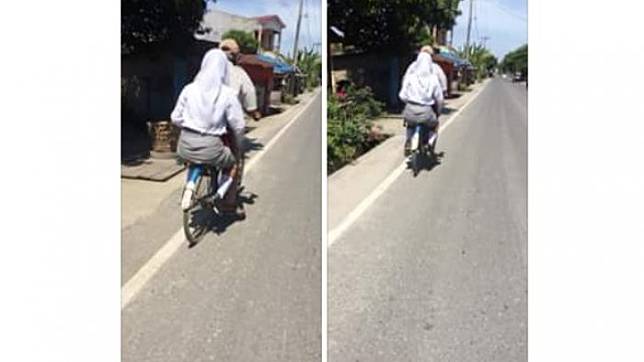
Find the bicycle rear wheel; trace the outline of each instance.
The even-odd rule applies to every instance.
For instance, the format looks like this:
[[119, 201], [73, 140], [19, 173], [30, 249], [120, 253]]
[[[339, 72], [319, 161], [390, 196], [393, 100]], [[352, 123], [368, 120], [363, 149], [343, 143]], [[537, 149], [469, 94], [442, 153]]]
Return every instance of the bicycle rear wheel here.
[[210, 228], [212, 217], [214, 212], [208, 200], [212, 194], [212, 187], [213, 187], [211, 175], [205, 174], [199, 178], [191, 200], [191, 206], [187, 209], [183, 211], [183, 227], [185, 236], [191, 245], [198, 243]]

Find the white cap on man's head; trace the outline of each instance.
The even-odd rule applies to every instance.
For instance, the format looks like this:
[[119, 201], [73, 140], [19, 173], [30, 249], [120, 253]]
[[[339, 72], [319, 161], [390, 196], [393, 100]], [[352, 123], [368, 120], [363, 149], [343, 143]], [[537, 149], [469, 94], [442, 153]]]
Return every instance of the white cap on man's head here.
[[422, 47], [420, 51], [423, 52], [425, 52], [431, 55], [431, 54], [435, 53], [434, 52], [433, 48], [429, 45], [426, 45]]

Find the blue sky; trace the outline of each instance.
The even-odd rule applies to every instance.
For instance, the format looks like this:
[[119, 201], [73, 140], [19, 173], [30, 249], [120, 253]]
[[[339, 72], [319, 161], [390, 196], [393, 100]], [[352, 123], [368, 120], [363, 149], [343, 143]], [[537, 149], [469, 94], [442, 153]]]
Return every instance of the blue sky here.
[[[474, 0], [474, 6], [471, 36], [471, 41], [478, 42], [485, 36], [489, 37], [485, 44], [500, 59], [508, 52], [523, 44], [527, 43], [527, 0]], [[283, 32], [282, 51], [291, 54], [295, 32], [299, 0], [217, 0], [213, 6], [218, 9], [245, 16], [256, 16], [272, 14], [278, 14], [287, 26]], [[321, 0], [304, 0], [304, 7], [305, 17], [303, 18], [300, 39], [300, 48], [308, 47], [321, 42]], [[460, 4], [462, 15], [457, 19], [457, 23], [454, 29], [454, 45], [460, 47], [465, 43], [469, 5], [469, 0], [463, 0]]]
[[[470, 42], [482, 42], [482, 37], [489, 37], [485, 44], [500, 60], [508, 52], [526, 43], [528, 39], [527, 28], [527, 0], [474, 0], [474, 6]], [[465, 43], [469, 10], [469, 0], [464, 0], [459, 4], [462, 14], [457, 20], [457, 24], [454, 29], [454, 45], [460, 47]]]
[[[282, 33], [282, 37], [281, 51], [290, 55], [292, 54], [298, 13], [299, 0], [217, 0], [212, 7], [235, 14], [249, 17], [274, 14], [278, 15], [287, 26]], [[321, 0], [304, 0], [302, 20], [298, 48], [310, 47], [321, 42]]]

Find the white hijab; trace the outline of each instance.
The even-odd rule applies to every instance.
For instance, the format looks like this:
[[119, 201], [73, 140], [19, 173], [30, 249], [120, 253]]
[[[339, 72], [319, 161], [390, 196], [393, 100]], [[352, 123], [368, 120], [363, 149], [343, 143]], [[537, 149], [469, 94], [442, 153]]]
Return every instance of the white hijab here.
[[187, 95], [187, 101], [194, 116], [203, 120], [210, 119], [215, 113], [216, 101], [220, 94], [222, 86], [228, 82], [229, 62], [224, 52], [218, 49], [212, 49], [206, 53], [202, 61], [200, 69], [190, 86], [191, 90]]
[[413, 103], [423, 105], [432, 105], [434, 102], [433, 96], [435, 87], [440, 86], [438, 80], [438, 76], [433, 69], [433, 62], [430, 54], [421, 51], [416, 59], [408, 68], [403, 79], [402, 87], [399, 93], [400, 99], [406, 103]]

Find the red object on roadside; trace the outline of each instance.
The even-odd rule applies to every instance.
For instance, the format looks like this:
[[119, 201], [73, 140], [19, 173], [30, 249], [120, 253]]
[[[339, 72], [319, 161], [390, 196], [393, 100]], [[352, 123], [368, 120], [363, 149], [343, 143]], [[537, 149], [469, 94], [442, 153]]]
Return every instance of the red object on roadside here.
[[449, 60], [443, 57], [438, 54], [434, 54], [432, 57], [433, 61], [441, 67], [447, 78], [447, 88], [448, 88], [446, 96], [451, 95], [453, 91], [452, 87], [452, 83], [456, 76], [455, 68], [453, 63]]
[[262, 114], [268, 114], [270, 105], [270, 95], [273, 88], [273, 82], [274, 76], [273, 69], [273, 65], [258, 59], [256, 55], [252, 54], [241, 54], [238, 63], [248, 74], [257, 89], [259, 86], [265, 90], [259, 94], [263, 94], [263, 99], [258, 101], [258, 105], [259, 109]]

